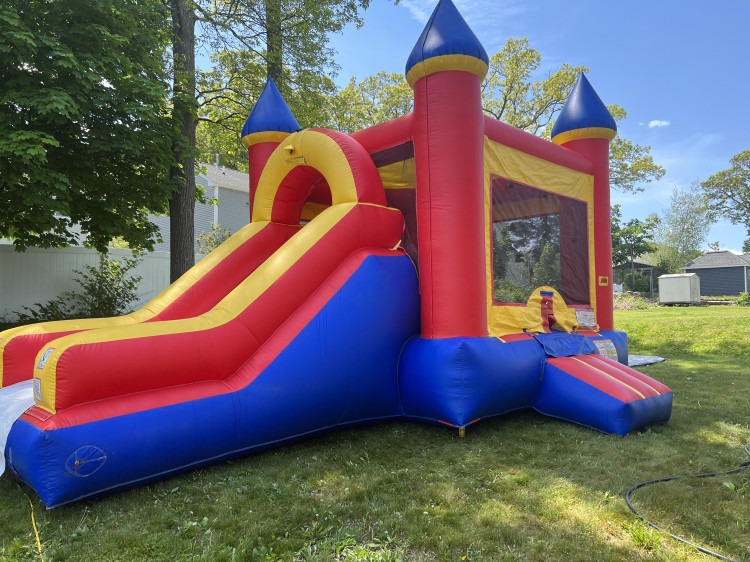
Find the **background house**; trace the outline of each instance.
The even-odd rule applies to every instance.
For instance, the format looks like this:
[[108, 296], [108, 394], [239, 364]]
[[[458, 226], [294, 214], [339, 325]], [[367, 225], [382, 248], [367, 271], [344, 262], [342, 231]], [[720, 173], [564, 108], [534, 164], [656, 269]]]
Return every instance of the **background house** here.
[[[83, 247], [51, 248], [29, 248], [23, 253], [16, 252], [11, 240], [0, 239], [0, 322], [17, 320], [16, 312], [39, 303], [45, 303], [65, 292], [79, 290], [75, 270], [82, 271], [86, 265], [95, 266], [99, 263], [97, 251]], [[218, 225], [233, 233], [250, 222], [248, 174], [211, 165], [201, 164], [201, 173], [196, 176], [196, 182], [204, 187], [206, 200], [216, 199], [216, 204], [195, 203], [195, 236], [211, 231], [211, 225]], [[155, 251], [143, 257], [142, 261], [132, 273], [143, 277], [138, 289], [139, 299], [135, 307], [143, 305], [169, 285], [169, 216], [152, 216], [151, 221], [158, 226], [163, 240], [154, 246]], [[126, 258], [133, 255], [129, 250], [110, 249], [110, 255], [116, 258]], [[203, 256], [197, 255], [196, 261]]]
[[748, 292], [750, 285], [750, 254], [738, 255], [728, 251], [718, 251], [716, 252], [709, 252], [691, 261], [682, 268], [685, 273], [696, 273], [700, 279], [701, 294], [707, 296], [730, 295], [737, 295], [741, 292]]
[[[196, 183], [204, 188], [206, 201], [215, 200], [216, 204], [204, 203], [196, 203], [194, 223], [196, 238], [203, 232], [211, 232], [211, 225], [219, 225], [224, 229], [234, 233], [250, 222], [249, 197], [249, 181], [247, 173], [237, 171], [209, 164], [199, 164], [201, 173], [196, 176]], [[155, 251], [162, 251], [169, 252], [169, 228], [170, 220], [168, 216], [154, 216], [150, 220], [159, 227], [162, 241], [154, 246]]]

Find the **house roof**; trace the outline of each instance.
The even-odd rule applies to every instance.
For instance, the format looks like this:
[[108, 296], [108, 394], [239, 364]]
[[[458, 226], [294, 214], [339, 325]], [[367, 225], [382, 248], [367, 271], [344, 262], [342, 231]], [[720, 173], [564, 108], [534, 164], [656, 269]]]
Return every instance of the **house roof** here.
[[200, 162], [199, 166], [201, 170], [205, 170], [205, 175], [210, 181], [214, 185], [230, 189], [247, 193], [249, 192], [249, 177], [247, 173]]
[[729, 251], [717, 251], [715, 252], [708, 252], [703, 255], [698, 257], [682, 267], [682, 269], [720, 268], [750, 266], [750, 254], [735, 254]]

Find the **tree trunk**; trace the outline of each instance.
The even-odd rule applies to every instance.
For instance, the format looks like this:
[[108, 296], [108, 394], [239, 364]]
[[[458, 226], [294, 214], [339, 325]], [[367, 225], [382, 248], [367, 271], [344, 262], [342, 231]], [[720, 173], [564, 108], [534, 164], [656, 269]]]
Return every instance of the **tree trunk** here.
[[194, 265], [195, 244], [194, 221], [196, 187], [194, 153], [197, 119], [195, 95], [195, 15], [190, 0], [171, 0], [170, 4], [173, 24], [173, 118], [175, 129], [180, 133], [173, 146], [174, 162], [170, 175], [173, 182], [173, 190], [169, 205], [170, 217], [170, 278], [172, 283]]
[[283, 42], [281, 21], [282, 19], [281, 0], [265, 0], [266, 24], [267, 68], [268, 75], [276, 84], [281, 91], [283, 87], [282, 74], [283, 48]]

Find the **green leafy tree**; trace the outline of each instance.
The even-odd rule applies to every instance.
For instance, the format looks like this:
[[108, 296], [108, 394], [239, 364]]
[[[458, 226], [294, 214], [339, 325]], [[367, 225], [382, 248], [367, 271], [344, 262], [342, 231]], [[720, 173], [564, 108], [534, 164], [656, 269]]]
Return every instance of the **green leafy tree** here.
[[103, 251], [111, 239], [119, 235], [133, 248], [151, 248], [158, 231], [148, 220], [149, 212], [163, 212], [170, 188], [167, 174], [172, 161], [170, 147], [172, 137], [167, 100], [168, 78], [163, 52], [168, 40], [165, 30], [169, 14], [160, 1], [103, 0], [93, 3], [82, 0], [7, 0], [0, 8], [0, 201], [0, 236], [11, 238], [19, 251], [29, 246], [51, 247], [82, 242]]
[[636, 219], [631, 219], [623, 223], [620, 205], [613, 205], [611, 212], [611, 217], [613, 252], [613, 265], [619, 265], [630, 262], [631, 280], [635, 276], [634, 262], [635, 258], [642, 255], [656, 250], [654, 243], [655, 232], [661, 220], [655, 215], [651, 215], [643, 221]]
[[734, 224], [741, 224], [745, 226], [748, 238], [743, 245], [743, 252], [750, 253], [750, 150], [745, 150], [733, 156], [730, 160], [731, 167], [716, 173], [700, 184], [707, 201], [708, 207], [715, 213], [728, 219]]
[[[241, 130], [246, 119], [251, 101], [257, 99], [265, 84], [267, 72], [264, 60], [259, 55], [245, 49], [214, 52], [211, 57], [214, 66], [212, 70], [198, 73], [198, 90], [200, 110], [197, 138], [198, 157], [203, 161], [214, 161], [215, 155], [220, 154], [222, 165], [243, 171], [247, 171], [247, 151], [241, 143]], [[323, 73], [304, 70], [301, 74], [289, 75], [286, 81], [301, 85], [287, 88], [284, 98], [303, 127], [323, 126], [330, 122], [329, 100], [336, 90], [333, 81]]]
[[346, 132], [352, 132], [405, 115], [411, 111], [413, 106], [413, 92], [401, 73], [387, 73], [383, 71], [366, 78], [358, 83], [353, 77], [345, 88], [341, 89], [333, 99], [333, 109], [330, 119], [331, 127]]
[[201, 158], [213, 161], [215, 154], [220, 154], [222, 164], [241, 170], [247, 170], [246, 153], [240, 142], [240, 132], [253, 102], [259, 96], [267, 76], [272, 77], [302, 127], [329, 126], [332, 121], [330, 102], [336, 91], [332, 77], [336, 69], [333, 50], [329, 45], [329, 34], [340, 32], [346, 24], [363, 25], [361, 14], [369, 5], [369, 0], [356, 0], [307, 2], [302, 0], [225, 0], [212, 4], [213, 15], [203, 14], [215, 22], [220, 21], [210, 36], [214, 69], [199, 75], [198, 90], [200, 124], [198, 130], [198, 149]]
[[669, 273], [677, 273], [683, 265], [702, 254], [701, 248], [705, 245], [711, 225], [715, 222], [714, 215], [702, 194], [698, 184], [694, 183], [689, 190], [682, 191], [675, 188], [672, 194], [670, 207], [666, 210], [656, 232], [657, 249], [656, 253], [657, 267]]

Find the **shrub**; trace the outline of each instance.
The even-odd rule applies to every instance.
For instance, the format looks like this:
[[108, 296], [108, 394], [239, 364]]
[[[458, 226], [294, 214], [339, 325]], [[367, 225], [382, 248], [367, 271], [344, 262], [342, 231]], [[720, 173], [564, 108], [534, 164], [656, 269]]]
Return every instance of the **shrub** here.
[[627, 273], [624, 277], [623, 284], [624, 288], [628, 291], [645, 292], [650, 292], [650, 287], [649, 282], [639, 273]]
[[231, 232], [220, 225], [216, 225], [212, 224], [210, 232], [202, 231], [196, 238], [197, 249], [199, 253], [206, 255], [218, 247], [231, 236]]
[[84, 271], [73, 270], [77, 276], [76, 281], [81, 288], [80, 292], [76, 291], [68, 291], [44, 304], [36, 303], [31, 307], [23, 307], [25, 312], [16, 312], [21, 323], [39, 322], [80, 318], [92, 318], [118, 316], [130, 312], [138, 297], [137, 290], [142, 277], [130, 275], [130, 271], [140, 263], [141, 259], [136, 256], [119, 260], [113, 259], [104, 253], [99, 253], [99, 266], [84, 265]]
[[737, 304], [741, 306], [750, 306], [750, 296], [748, 292], [741, 292], [738, 297], [737, 300]]
[[632, 293], [615, 293], [614, 297], [613, 306], [615, 310], [641, 310], [649, 308], [654, 305], [638, 294]]

